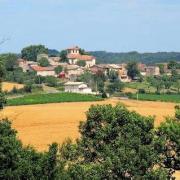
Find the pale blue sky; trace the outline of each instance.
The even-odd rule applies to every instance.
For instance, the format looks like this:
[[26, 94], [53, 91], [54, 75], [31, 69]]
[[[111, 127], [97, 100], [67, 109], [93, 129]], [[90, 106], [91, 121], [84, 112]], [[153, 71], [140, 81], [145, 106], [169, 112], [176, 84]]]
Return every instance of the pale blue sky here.
[[59, 50], [76, 44], [87, 50], [104, 50], [118, 52], [134, 51], [134, 50], [142, 52], [153, 51], [180, 51], [180, 0], [0, 0], [0, 40], [4, 37], [10, 38], [11, 39], [0, 47], [0, 52], [6, 52], [10, 51], [15, 52], [19, 52], [24, 47], [31, 44], [45, 44], [47, 47], [57, 49]]

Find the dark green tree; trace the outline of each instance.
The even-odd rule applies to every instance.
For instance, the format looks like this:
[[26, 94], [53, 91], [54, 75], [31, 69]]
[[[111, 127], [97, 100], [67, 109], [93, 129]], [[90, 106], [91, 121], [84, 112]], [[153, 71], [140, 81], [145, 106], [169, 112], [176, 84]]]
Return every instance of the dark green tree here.
[[81, 60], [77, 62], [77, 65], [83, 67], [87, 66], [86, 65], [86, 62], [82, 60]]
[[121, 92], [122, 91], [124, 87], [124, 83], [123, 83], [119, 81], [115, 81], [115, 82], [109, 84], [107, 88], [107, 91], [111, 94], [115, 93], [116, 92]]
[[18, 56], [16, 54], [8, 53], [9, 54], [5, 54], [1, 55], [1, 59], [4, 64], [4, 67], [6, 71], [13, 71], [17, 66], [17, 62]]
[[59, 65], [59, 67], [58, 65], [55, 69], [56, 74], [58, 74], [62, 72], [63, 71], [63, 67]]
[[4, 65], [1, 59], [0, 60], [0, 110], [3, 109], [3, 108], [6, 103], [6, 98], [4, 93], [2, 89], [2, 85], [3, 79], [5, 75], [5, 70]]
[[174, 118], [167, 118], [165, 122], [161, 123], [160, 127], [159, 127], [157, 132], [158, 136], [164, 140], [163, 150], [162, 154], [164, 158], [164, 164], [166, 168], [170, 168], [174, 170], [180, 170], [180, 107], [178, 106], [176, 106], [176, 113]]
[[127, 65], [128, 76], [132, 78], [133, 79], [138, 76], [140, 75], [140, 71], [139, 73], [137, 62], [129, 62]]
[[151, 176], [154, 179], [168, 179], [169, 175], [167, 170], [161, 165], [160, 153], [163, 147], [160, 145], [161, 140], [157, 139], [154, 132], [154, 119], [151, 117], [145, 117], [133, 112], [128, 111], [125, 107], [118, 105], [114, 107], [110, 105], [98, 105], [96, 106], [92, 106], [87, 113], [87, 121], [81, 123], [80, 128], [81, 138], [78, 142], [78, 147], [77, 151], [81, 152], [77, 159], [71, 163], [68, 163], [69, 169], [68, 169], [70, 177], [78, 177], [78, 179], [86, 177], [89, 179], [149, 179]]
[[50, 65], [50, 64], [47, 58], [43, 57], [42, 58], [38, 60], [39, 65], [43, 67], [46, 67]]
[[30, 61], [37, 61], [37, 55], [40, 54], [44, 54], [42, 53], [48, 54], [48, 49], [43, 45], [33, 45], [26, 47], [22, 49], [21, 54], [22, 58]]
[[56, 87], [58, 82], [57, 83], [57, 78], [53, 76], [47, 76], [45, 80], [46, 84], [51, 87]]
[[63, 62], [68, 62], [67, 53], [67, 51], [66, 50], [62, 50], [60, 53], [60, 61]]

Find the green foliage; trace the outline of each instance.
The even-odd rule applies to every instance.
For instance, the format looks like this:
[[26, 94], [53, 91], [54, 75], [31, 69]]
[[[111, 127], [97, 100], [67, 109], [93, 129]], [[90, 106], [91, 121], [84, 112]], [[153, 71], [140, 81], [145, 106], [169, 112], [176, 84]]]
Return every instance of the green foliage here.
[[104, 82], [106, 78], [101, 72], [99, 73], [94, 75], [87, 71], [88, 72], [86, 72], [79, 77], [78, 78], [77, 80], [80, 81], [87, 83], [89, 87], [91, 87], [94, 91], [98, 91], [102, 93], [104, 90]]
[[33, 81], [35, 79], [36, 75], [34, 72], [23, 72], [21, 68], [16, 68], [15, 70], [11, 72], [11, 71], [6, 72], [6, 75], [5, 80], [7, 81], [20, 83], [21, 84]]
[[118, 72], [117, 72], [113, 70], [111, 70], [108, 75], [108, 77], [110, 81], [110, 82], [114, 82], [118, 80], [119, 76], [118, 78]]
[[49, 66], [50, 64], [47, 58], [43, 57], [41, 59], [40, 58], [38, 62], [40, 66], [45, 67]]
[[38, 75], [39, 76], [35, 76], [34, 81], [35, 84], [43, 84], [41, 83], [45, 82], [46, 77]]
[[2, 85], [3, 79], [5, 75], [5, 72], [3, 64], [1, 60], [2, 60], [0, 57], [0, 110], [2, 110], [3, 109], [5, 104], [6, 104], [6, 99], [5, 95], [2, 91]]
[[1, 90], [0, 93], [0, 110], [2, 110], [7, 102], [7, 100], [5, 96], [5, 92], [4, 94]]
[[158, 64], [158, 66], [160, 70], [160, 74], [164, 74], [165, 73], [164, 69], [164, 65], [162, 64]]
[[67, 53], [67, 51], [66, 50], [62, 50], [60, 53], [60, 58], [61, 62], [68, 62]]
[[147, 79], [151, 86], [155, 87], [156, 89], [156, 93], [159, 94], [160, 94], [161, 89], [163, 89], [163, 84], [164, 86], [162, 78], [158, 77], [150, 77]]
[[[145, 100], [152, 101], [156, 101], [171, 102], [180, 103], [180, 94], [157, 94], [151, 93], [148, 93], [144, 94], [139, 94], [138, 97], [139, 100], [143, 100], [147, 101]], [[132, 94], [130, 97], [130, 98], [135, 99], [137, 99], [137, 95], [136, 94]]]
[[168, 119], [159, 126], [157, 133], [160, 138], [164, 138], [164, 148], [163, 150], [164, 164], [167, 168], [171, 168], [175, 170], [180, 170], [180, 123], [179, 119], [171, 118], [166, 118]]
[[26, 47], [22, 49], [21, 54], [22, 58], [30, 61], [37, 61], [37, 55], [40, 54], [44, 54], [42, 53], [48, 54], [48, 49], [43, 45], [33, 45]]
[[5, 70], [8, 71], [13, 71], [17, 66], [17, 61], [18, 57], [17, 54], [7, 53], [9, 54], [3, 54], [1, 55], [1, 59], [4, 65]]
[[123, 83], [119, 81], [115, 81], [117, 82], [110, 83], [107, 88], [107, 91], [111, 94], [115, 93], [113, 92], [118, 92], [122, 91], [124, 87], [124, 83]]
[[131, 77], [133, 79], [138, 76], [140, 75], [140, 73], [138, 69], [137, 62], [129, 62], [127, 65], [127, 69], [128, 73], [127, 73], [129, 77]]
[[[23, 179], [50, 179], [52, 180], [57, 179], [57, 172], [59, 176], [63, 175], [61, 173], [64, 168], [63, 164], [57, 161], [57, 145], [53, 143], [50, 147], [48, 152], [43, 153], [39, 153], [32, 148], [30, 147], [23, 147], [21, 141], [17, 139], [16, 134], [17, 132], [13, 129], [11, 127], [11, 122], [7, 120], [1, 120], [0, 123], [0, 175], [0, 179], [12, 179], [16, 180]], [[58, 162], [58, 166], [57, 163]]]
[[180, 121], [180, 105], [176, 105], [175, 108], [175, 115], [176, 119]]
[[28, 82], [30, 83], [25, 84], [24, 89], [25, 92], [30, 93], [32, 92], [32, 87], [33, 89], [32, 84], [33, 83]]
[[85, 51], [85, 50], [80, 48], [79, 51], [80, 54], [83, 55], [89, 55], [89, 53]]
[[81, 60], [77, 62], [77, 65], [83, 67], [87, 66], [86, 65], [86, 62], [82, 60]]
[[[144, 117], [134, 112], [130, 112], [125, 108], [119, 105], [113, 107], [110, 105], [98, 105], [96, 106], [92, 106], [87, 113], [87, 121], [82, 123], [80, 127], [81, 139], [79, 142], [80, 150], [82, 154], [78, 159], [80, 159], [81, 168], [73, 169], [72, 173], [79, 174], [79, 170], [83, 176], [83, 171], [89, 175], [89, 179], [96, 179], [95, 177], [99, 177], [97, 179], [145, 179], [149, 174], [154, 172], [154, 166], [160, 164], [156, 168], [160, 167], [161, 160], [159, 154], [159, 150], [160, 146], [156, 147], [156, 140], [154, 132], [154, 122], [153, 118], [149, 117]], [[154, 178], [155, 177], [163, 177], [167, 176], [163, 170], [162, 175], [159, 170], [160, 174], [153, 173]]]
[[55, 69], [56, 74], [58, 74], [62, 72], [63, 71], [63, 67], [59, 65], [59, 67], [58, 65]]
[[102, 98], [107, 98], [107, 96], [106, 92], [102, 92], [102, 96], [101, 94]]
[[23, 97], [16, 98], [10, 99], [8, 99], [7, 104], [7, 105], [11, 106], [20, 105], [40, 104], [54, 103], [69, 102], [81, 102], [94, 101], [98, 101], [103, 100], [99, 97], [98, 97], [91, 95], [80, 94], [72, 93], [52, 93], [50, 94], [39, 94], [27, 95]]
[[178, 63], [175, 61], [170, 61], [168, 64], [168, 69], [175, 70], [173, 69], [178, 69], [179, 67]]
[[180, 53], [176, 52], [166, 52], [148, 53], [128, 52], [126, 53], [117, 53], [102, 51], [96, 51], [92, 52], [89, 52], [89, 53], [97, 58], [97, 63], [105, 63], [109, 64], [110, 63], [117, 64], [125, 62], [132, 61], [141, 62], [147, 64], [152, 64], [164, 62], [168, 62], [172, 60], [175, 61], [179, 61], [180, 59]]
[[52, 87], [56, 87], [58, 83], [57, 78], [53, 76], [47, 76], [45, 80], [45, 82], [48, 86]]

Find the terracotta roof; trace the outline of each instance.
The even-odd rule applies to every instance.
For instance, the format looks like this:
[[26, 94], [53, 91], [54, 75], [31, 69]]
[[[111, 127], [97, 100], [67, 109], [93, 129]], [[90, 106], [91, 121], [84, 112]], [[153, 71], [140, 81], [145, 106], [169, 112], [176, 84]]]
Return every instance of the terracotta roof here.
[[68, 54], [68, 57], [67, 55], [68, 59], [76, 59], [84, 61], [90, 61], [94, 59], [94, 57], [89, 55], [73, 54]]
[[54, 69], [54, 67], [42, 67], [37, 65], [34, 65], [30, 67], [35, 71], [53, 71]]
[[81, 49], [77, 46], [72, 47], [66, 49], [68, 50], [77, 50]]

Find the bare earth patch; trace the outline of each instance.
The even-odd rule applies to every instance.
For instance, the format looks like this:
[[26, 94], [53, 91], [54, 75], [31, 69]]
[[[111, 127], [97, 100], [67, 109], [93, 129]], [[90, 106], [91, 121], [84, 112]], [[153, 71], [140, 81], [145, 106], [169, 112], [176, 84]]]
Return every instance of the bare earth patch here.
[[89, 108], [93, 104], [112, 104], [114, 105], [119, 102], [124, 103], [130, 110], [134, 110], [143, 115], [155, 115], [156, 117], [155, 125], [157, 126], [163, 121], [164, 117], [170, 115], [170, 116], [174, 115], [174, 103], [154, 102], [141, 101], [129, 100], [124, 100], [110, 99], [106, 101], [96, 102], [91, 102], [69, 103], [49, 104], [39, 105], [19, 106], [7, 107], [0, 113], [0, 117], [8, 117], [13, 122], [13, 126], [18, 132], [19, 137], [25, 145], [29, 144], [41, 151], [48, 149], [48, 144], [51, 144], [53, 142], [57, 142], [61, 144], [68, 137], [74, 140], [79, 137], [78, 127], [80, 122], [86, 119], [85, 113]]
[[15, 87], [18, 89], [20, 89], [24, 87], [24, 86], [25, 85], [16, 83], [8, 82], [3, 82], [2, 87], [4, 92], [5, 91], [10, 91]]

